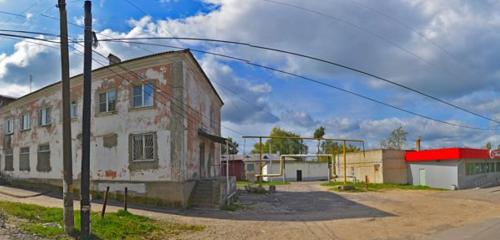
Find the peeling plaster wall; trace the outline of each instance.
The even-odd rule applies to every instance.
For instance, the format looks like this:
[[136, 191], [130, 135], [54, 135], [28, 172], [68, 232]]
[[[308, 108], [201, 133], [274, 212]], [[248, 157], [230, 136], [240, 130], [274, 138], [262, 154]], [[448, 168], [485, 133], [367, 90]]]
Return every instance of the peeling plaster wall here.
[[[185, 87], [184, 91], [189, 108], [189, 117], [186, 119], [188, 127], [187, 134], [187, 151], [188, 156], [185, 164], [187, 177], [191, 179], [218, 176], [220, 173], [220, 144], [214, 142], [202, 137], [198, 136], [198, 129], [201, 128], [211, 134], [220, 136], [221, 111], [222, 103], [214, 91], [209, 91], [212, 87], [207, 80], [205, 75], [197, 69], [196, 63], [192, 61], [187, 61], [184, 65]], [[202, 155], [204, 159], [202, 166], [200, 166]], [[201, 154], [200, 152], [201, 148], [205, 151]], [[203, 149], [199, 146], [203, 144]]]
[[[198, 178], [195, 173], [199, 165], [198, 143], [202, 140], [198, 137], [197, 132], [201, 118], [185, 104], [196, 107], [209, 117], [209, 107], [216, 108], [217, 124], [210, 132], [220, 135], [220, 112], [221, 102], [193, 61], [186, 52], [178, 52], [167, 55], [157, 55], [104, 68], [93, 72], [92, 94], [91, 153], [91, 179], [98, 181], [108, 180], [125, 181], [181, 181]], [[4, 147], [5, 135], [0, 133], [1, 173], [15, 178], [38, 179], [62, 179], [62, 120], [60, 83], [36, 92], [0, 108], [0, 126], [3, 132], [6, 117], [12, 116], [15, 120], [14, 134], [12, 136], [12, 144], [14, 155], [14, 171], [4, 171]], [[129, 163], [129, 134], [156, 132], [158, 165], [153, 169], [133, 169]], [[82, 79], [82, 75], [71, 78], [71, 99], [78, 102], [78, 117], [72, 120], [73, 158], [73, 173], [75, 180], [80, 178], [81, 145]], [[135, 110], [131, 106], [132, 85], [151, 81], [155, 86], [155, 90], [153, 107]], [[112, 88], [117, 90], [116, 112], [112, 113], [98, 113], [98, 94]], [[38, 144], [50, 143], [50, 154], [51, 172], [40, 172], [36, 169]], [[52, 123], [49, 127], [38, 126], [38, 109], [43, 106], [51, 106]], [[30, 146], [30, 171], [19, 171], [19, 148]], [[31, 112], [32, 123], [31, 130], [20, 132], [20, 116], [27, 111]], [[213, 159], [219, 159], [220, 149], [215, 145]], [[111, 143], [105, 144], [104, 139], [111, 137]], [[120, 68], [121, 65], [127, 69]]]

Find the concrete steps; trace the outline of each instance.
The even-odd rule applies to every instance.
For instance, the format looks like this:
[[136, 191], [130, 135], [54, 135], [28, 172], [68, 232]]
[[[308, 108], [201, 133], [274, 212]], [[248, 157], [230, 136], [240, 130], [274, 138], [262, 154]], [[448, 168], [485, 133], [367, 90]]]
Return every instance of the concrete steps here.
[[195, 207], [204, 208], [215, 208], [219, 207], [219, 195], [220, 189], [217, 181], [213, 180], [199, 180], [196, 184], [191, 195], [190, 200], [191, 206]]

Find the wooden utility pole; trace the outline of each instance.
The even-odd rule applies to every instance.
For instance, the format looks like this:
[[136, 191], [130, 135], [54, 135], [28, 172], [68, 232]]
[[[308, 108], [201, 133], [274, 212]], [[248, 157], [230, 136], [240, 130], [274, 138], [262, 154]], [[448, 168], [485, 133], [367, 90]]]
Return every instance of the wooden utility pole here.
[[346, 142], [344, 139], [343, 144], [343, 167], [344, 181], [344, 185], [347, 184], [347, 167], [346, 163], [347, 165], [346, 156]]
[[[62, 128], [63, 136], [63, 184], [64, 220], [64, 228], [66, 233], [71, 234], [74, 232], [74, 220], [73, 197], [72, 193], [73, 187], [72, 156], [70, 108], [70, 88], [69, 65], [68, 41], [67, 17], [65, 0], [59, 0], [58, 5], [60, 16], [60, 42], [61, 60], [62, 86], [63, 130]], [[31, 90], [31, 74], [30, 76], [30, 92]]]
[[85, 24], [84, 35], [84, 56], [83, 79], [83, 100], [82, 123], [82, 152], [81, 175], [81, 200], [80, 204], [81, 210], [81, 239], [89, 239], [90, 235], [90, 216], [91, 212], [90, 201], [90, 191], [89, 187], [90, 183], [90, 145], [91, 123], [91, 89], [92, 53], [92, 26], [91, 5], [91, 1], [86, 0], [84, 5], [85, 11], [84, 20]]

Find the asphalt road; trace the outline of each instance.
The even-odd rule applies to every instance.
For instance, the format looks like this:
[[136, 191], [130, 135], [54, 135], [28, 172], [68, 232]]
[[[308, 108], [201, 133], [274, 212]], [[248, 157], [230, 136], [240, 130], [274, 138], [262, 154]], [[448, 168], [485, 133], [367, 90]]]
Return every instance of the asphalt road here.
[[496, 218], [473, 224], [469, 224], [456, 228], [454, 228], [440, 232], [434, 235], [430, 236], [428, 240], [493, 240], [500, 239], [500, 218]]

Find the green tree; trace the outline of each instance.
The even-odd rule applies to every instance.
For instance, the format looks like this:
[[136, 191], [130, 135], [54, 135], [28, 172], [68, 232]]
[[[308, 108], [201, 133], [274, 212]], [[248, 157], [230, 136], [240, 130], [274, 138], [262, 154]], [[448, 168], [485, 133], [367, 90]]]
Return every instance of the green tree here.
[[491, 142], [487, 142], [485, 145], [486, 150], [487, 149], [490, 149], [491, 151], [492, 147], [492, 143]]
[[497, 150], [500, 150], [500, 143], [497, 147]]
[[[262, 143], [262, 153], [277, 153], [278, 151], [282, 154], [294, 154], [303, 153], [307, 152], [307, 146], [299, 139], [293, 139], [295, 137], [299, 137], [299, 135], [291, 131], [287, 131], [282, 129], [278, 127], [274, 127], [269, 135], [269, 136], [274, 137], [292, 137], [292, 139], [281, 138], [271, 138]], [[259, 143], [255, 143], [252, 152], [255, 153], [259, 153], [261, 147]]]
[[[315, 129], [313, 136], [315, 139], [319, 139], [323, 138], [325, 134], [325, 128], [322, 126], [318, 127], [320, 128]], [[317, 148], [317, 152], [319, 155], [320, 149], [320, 141], [318, 140]]]
[[382, 148], [391, 149], [396, 149], [400, 150], [403, 149], [406, 143], [406, 137], [408, 133], [406, 132], [402, 126], [400, 126], [392, 131], [388, 138], [382, 141], [381, 142], [380, 144]]
[[[230, 143], [230, 146], [232, 143], [233, 147], [229, 146], [229, 154], [236, 154], [240, 151], [238, 150], [239, 144], [230, 137], [228, 138], [227, 138]], [[222, 144], [222, 154], [228, 154], [226, 144]]]

